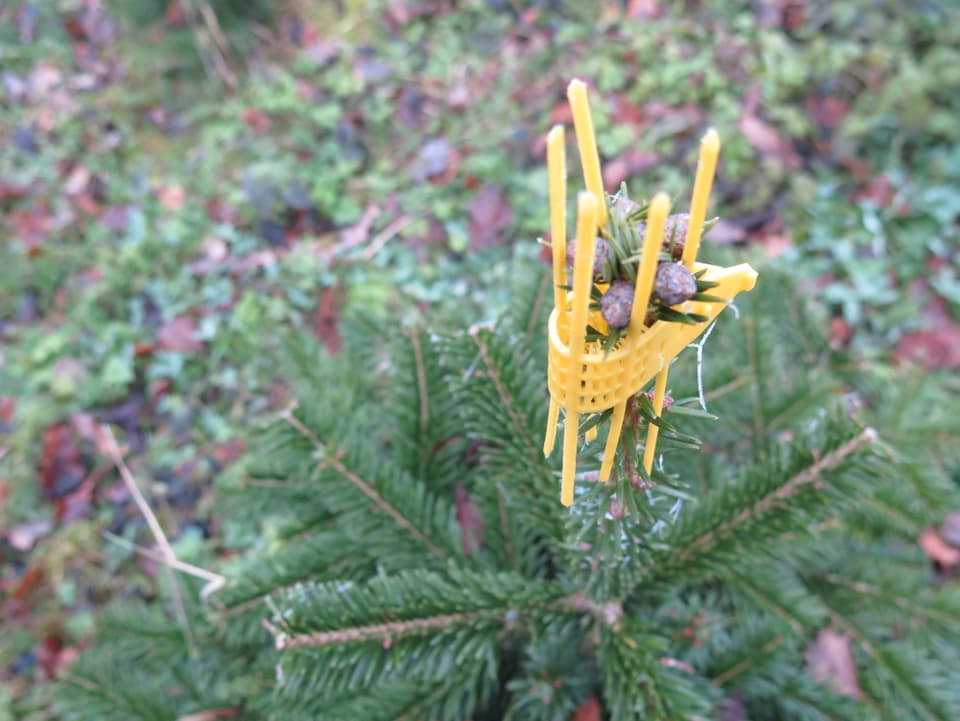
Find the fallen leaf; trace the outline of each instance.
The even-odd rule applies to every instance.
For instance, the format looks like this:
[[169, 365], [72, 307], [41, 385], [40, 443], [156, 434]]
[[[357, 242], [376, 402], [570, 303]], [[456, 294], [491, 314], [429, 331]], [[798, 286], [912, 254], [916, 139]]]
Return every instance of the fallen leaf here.
[[869, 201], [880, 208], [886, 208], [890, 206], [895, 198], [897, 192], [889, 176], [885, 173], [880, 173], [873, 178], [865, 185], [852, 194], [852, 199], [857, 200], [865, 200]]
[[928, 526], [922, 530], [918, 539], [919, 544], [930, 560], [940, 565], [945, 572], [949, 572], [960, 563], [960, 549], [948, 544], [934, 528]]
[[197, 329], [195, 321], [189, 316], [179, 316], [162, 325], [156, 335], [156, 344], [160, 350], [186, 352], [201, 352], [204, 348], [203, 343], [196, 338]]
[[810, 95], [806, 101], [806, 108], [807, 114], [813, 122], [822, 127], [833, 130], [850, 112], [850, 103], [834, 96]]
[[248, 445], [241, 439], [233, 439], [215, 447], [211, 455], [216, 462], [221, 466], [227, 466], [242, 455]]
[[772, 154], [780, 152], [781, 140], [775, 129], [767, 123], [752, 115], [742, 115], [738, 124], [740, 131], [753, 147], [763, 153]]
[[169, 27], [176, 28], [181, 28], [186, 26], [187, 22], [187, 18], [181, 0], [171, 0], [167, 6], [164, 15], [165, 22]]
[[903, 335], [893, 355], [894, 360], [899, 362], [906, 361], [916, 362], [927, 368], [960, 368], [960, 325], [954, 324], [943, 328], [910, 332]]
[[207, 216], [210, 220], [215, 222], [233, 226], [239, 225], [242, 220], [239, 210], [233, 206], [218, 198], [209, 198], [205, 204], [205, 208]]
[[339, 331], [339, 311], [345, 292], [341, 286], [333, 286], [322, 289], [318, 305], [314, 314], [313, 329], [316, 336], [324, 345], [330, 354], [334, 354], [340, 349], [342, 341]]
[[801, 28], [806, 18], [806, 11], [803, 2], [797, 0], [784, 2], [781, 0], [782, 9], [781, 12], [781, 26], [789, 33], [794, 33]]
[[81, 485], [86, 474], [86, 465], [69, 426], [64, 423], [54, 423], [46, 428], [43, 434], [39, 476], [44, 493], [48, 500], [56, 501], [75, 491]]
[[756, 112], [760, 102], [761, 92], [759, 85], [753, 85], [747, 91], [743, 104], [743, 108], [738, 123], [738, 128], [750, 145], [762, 154], [776, 156], [788, 169], [797, 169], [801, 166], [800, 158], [795, 151], [792, 143], [789, 139], [780, 135], [774, 127], [757, 116]]
[[421, 146], [410, 168], [410, 177], [417, 182], [445, 175], [454, 157], [454, 150], [448, 140], [444, 138], [435, 138], [428, 141]]
[[247, 108], [242, 111], [241, 117], [243, 121], [255, 132], [259, 134], [265, 133], [271, 126], [270, 118], [263, 112], [252, 108]]
[[164, 186], [156, 191], [156, 195], [161, 205], [166, 209], [170, 211], [178, 211], [182, 209], [185, 203], [185, 191], [181, 185], [175, 183], [168, 186]]
[[808, 672], [815, 681], [826, 684], [836, 693], [861, 700], [864, 696], [857, 679], [856, 667], [849, 636], [839, 634], [829, 627], [820, 631], [816, 638], [807, 648], [804, 654]]
[[128, 227], [131, 211], [130, 205], [117, 205], [115, 206], [109, 206], [100, 214], [99, 219], [100, 223], [109, 230], [118, 233], [124, 232]]
[[631, 19], [636, 20], [654, 19], [660, 16], [661, 12], [661, 8], [658, 0], [629, 0], [626, 10], [626, 16]]
[[508, 199], [505, 193], [496, 186], [488, 183], [484, 185], [469, 203], [469, 217], [470, 249], [477, 249], [499, 244], [503, 239], [501, 233], [513, 220], [513, 212], [509, 205]]
[[26, 522], [14, 525], [7, 529], [4, 533], [8, 543], [15, 549], [22, 552], [29, 551], [35, 544], [40, 539], [49, 534], [54, 525], [47, 519], [34, 521]]
[[842, 316], [835, 316], [831, 318], [829, 326], [830, 348], [833, 350], [840, 350], [847, 347], [854, 333], [854, 327], [847, 322]]
[[572, 721], [599, 721], [602, 717], [602, 710], [599, 702], [594, 696], [590, 696], [577, 710]]

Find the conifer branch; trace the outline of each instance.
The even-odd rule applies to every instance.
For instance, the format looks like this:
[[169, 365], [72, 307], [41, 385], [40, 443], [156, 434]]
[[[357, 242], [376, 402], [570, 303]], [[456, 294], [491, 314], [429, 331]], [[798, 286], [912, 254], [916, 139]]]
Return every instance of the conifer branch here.
[[373, 640], [389, 643], [395, 639], [470, 622], [479, 618], [493, 618], [510, 612], [502, 609], [490, 609], [451, 614], [442, 614], [435, 616], [327, 631], [289, 636], [269, 622], [263, 621], [264, 626], [276, 637], [276, 650], [287, 651], [299, 648], [310, 648], [351, 643], [358, 643]]
[[590, 615], [601, 625], [617, 629], [624, 610], [619, 602], [600, 603], [578, 592], [548, 603], [539, 603], [524, 607], [501, 607], [430, 616], [405, 620], [293, 635], [287, 635], [282, 629], [264, 619], [263, 626], [274, 635], [276, 650], [281, 651], [364, 642], [374, 640], [390, 645], [396, 639], [465, 624], [478, 620], [506, 619], [521, 612], [535, 609], [583, 613]]
[[524, 416], [518, 413], [514, 406], [513, 400], [498, 372], [495, 364], [490, 356], [488, 347], [476, 328], [471, 328], [470, 333], [477, 345], [491, 381], [494, 385], [503, 406], [511, 420], [515, 434], [521, 438], [534, 463], [540, 464], [541, 456], [537, 451], [527, 434], [528, 425]]
[[496, 495], [498, 511], [498, 516], [501, 532], [504, 542], [510, 569], [514, 571], [518, 569], [517, 562], [513, 546], [512, 537], [502, 484], [498, 482], [496, 488]]
[[553, 282], [549, 275], [543, 275], [539, 284], [534, 302], [524, 335], [524, 346], [528, 345], [538, 325], [541, 310], [548, 286]]
[[849, 456], [864, 447], [877, 441], [878, 436], [874, 429], [866, 428], [854, 438], [824, 456], [752, 505], [746, 508], [729, 521], [720, 524], [705, 533], [684, 548], [677, 550], [673, 557], [682, 557], [691, 555], [712, 542], [715, 537], [747, 522], [756, 516], [768, 511], [775, 507], [783, 504], [807, 486], [817, 480], [824, 472], [837, 467]]
[[[423, 354], [418, 333], [416, 331], [412, 331], [408, 334], [412, 345], [414, 355], [420, 406], [419, 423], [421, 438], [426, 437], [429, 420], [429, 404], [427, 382]], [[425, 449], [421, 448], [421, 456]]]
[[[922, 693], [918, 692], [912, 683], [902, 678], [897, 669], [891, 667], [883, 655], [870, 641], [854, 622], [838, 612], [831, 610], [831, 618], [835, 625], [850, 635], [861, 647], [868, 656], [879, 666], [884, 668], [888, 673], [890, 678], [916, 702], [915, 708], [923, 714], [925, 721], [947, 721], [934, 710], [930, 708]], [[876, 706], [883, 707], [881, 701], [867, 694], [863, 694]]]
[[714, 686], [722, 686], [760, 661], [762, 657], [771, 653], [780, 647], [783, 643], [783, 639], [778, 636], [773, 638], [761, 647], [758, 653], [753, 653], [713, 678], [711, 682]]
[[333, 454], [328, 453], [325, 445], [319, 441], [315, 434], [293, 415], [291, 407], [283, 412], [282, 416], [284, 420], [310, 441], [316, 450], [324, 454], [324, 459], [320, 465], [334, 469], [351, 482], [383, 511], [421, 543], [432, 553], [443, 561], [449, 560], [447, 554], [437, 546], [408, 519], [378, 493], [375, 488], [350, 470]]

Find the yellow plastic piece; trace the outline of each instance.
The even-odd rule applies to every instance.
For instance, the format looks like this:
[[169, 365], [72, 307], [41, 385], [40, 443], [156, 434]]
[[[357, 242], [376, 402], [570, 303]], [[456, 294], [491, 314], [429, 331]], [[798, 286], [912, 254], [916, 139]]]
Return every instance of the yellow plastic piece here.
[[[720, 145], [716, 130], [709, 130], [702, 141], [682, 262], [693, 272], [705, 271], [702, 279], [718, 283], [707, 293], [724, 301], [688, 301], [673, 308], [705, 316], [708, 320], [696, 325], [658, 321], [648, 327], [643, 324], [653, 285], [666, 218], [670, 212], [670, 202], [662, 192], [653, 198], [648, 214], [642, 256], [637, 274], [631, 322], [616, 348], [606, 355], [598, 344], [585, 342], [587, 320], [593, 315], [589, 309], [596, 236], [606, 221], [606, 205], [594, 132], [584, 82], [574, 79], [567, 88], [587, 191], [577, 196], [577, 252], [570, 293], [557, 286], [569, 285], [566, 276], [565, 193], [566, 176], [563, 127], [555, 126], [548, 135], [547, 147], [555, 306], [548, 323], [548, 382], [550, 402], [544, 445], [545, 456], [553, 453], [561, 407], [565, 414], [561, 501], [566, 507], [573, 503], [579, 416], [613, 409], [600, 472], [600, 481], [608, 481], [622, 429], [628, 400], [656, 378], [652, 408], [661, 415], [671, 360], [703, 333], [733, 297], [754, 287], [758, 275], [748, 264], [722, 267], [695, 262]], [[650, 423], [642, 462], [648, 474], [652, 469], [659, 428]], [[596, 425], [586, 433], [588, 441], [596, 437]]]

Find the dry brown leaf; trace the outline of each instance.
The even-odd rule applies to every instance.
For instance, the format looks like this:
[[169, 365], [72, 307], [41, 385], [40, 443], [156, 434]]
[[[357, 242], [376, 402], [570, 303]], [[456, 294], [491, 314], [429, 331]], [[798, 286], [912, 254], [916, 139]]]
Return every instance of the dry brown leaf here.
[[164, 324], [158, 331], [156, 337], [156, 344], [160, 350], [186, 352], [199, 352], [203, 350], [204, 346], [202, 342], [196, 338], [197, 327], [195, 321], [190, 316], [179, 316]]
[[928, 526], [922, 530], [918, 539], [919, 544], [930, 560], [940, 564], [944, 571], [950, 571], [960, 563], [960, 550], [948, 544], [933, 527]]
[[837, 693], [856, 699], [862, 699], [864, 695], [857, 679], [856, 667], [849, 636], [836, 633], [832, 628], [825, 628], [820, 631], [817, 637], [807, 648], [804, 655], [808, 671], [814, 680], [826, 684]]

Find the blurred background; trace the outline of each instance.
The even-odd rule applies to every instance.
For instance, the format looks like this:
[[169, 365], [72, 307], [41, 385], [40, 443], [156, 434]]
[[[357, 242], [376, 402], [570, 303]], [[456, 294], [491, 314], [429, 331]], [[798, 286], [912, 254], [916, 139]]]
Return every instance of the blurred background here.
[[99, 609], [111, 599], [158, 595], [157, 565], [133, 554], [129, 542], [153, 543], [96, 430], [108, 424], [182, 561], [216, 567], [252, 543], [250, 525], [218, 514], [214, 488], [242, 474], [245, 454], [261, 419], [290, 403], [289, 387], [275, 371], [277, 350], [290, 335], [311, 335], [334, 354], [341, 344], [341, 318], [359, 314], [369, 323], [460, 327], [498, 317], [516, 283], [537, 283], [547, 272], [544, 135], [553, 123], [570, 123], [564, 88], [573, 75], [588, 82], [608, 191], [625, 181], [634, 197], [665, 189], [685, 211], [700, 136], [713, 125], [724, 139], [711, 213], [720, 217], [699, 255], [708, 262], [741, 259], [763, 269], [788, 269], [799, 291], [810, 299], [830, 351], [899, 385], [922, 381], [932, 404], [956, 399], [960, 348], [960, 122], [960, 12], [953, 0], [596, 0], [137, 0], [7, 0], [0, 8], [0, 718], [43, 714], [42, 687], [90, 638]]

